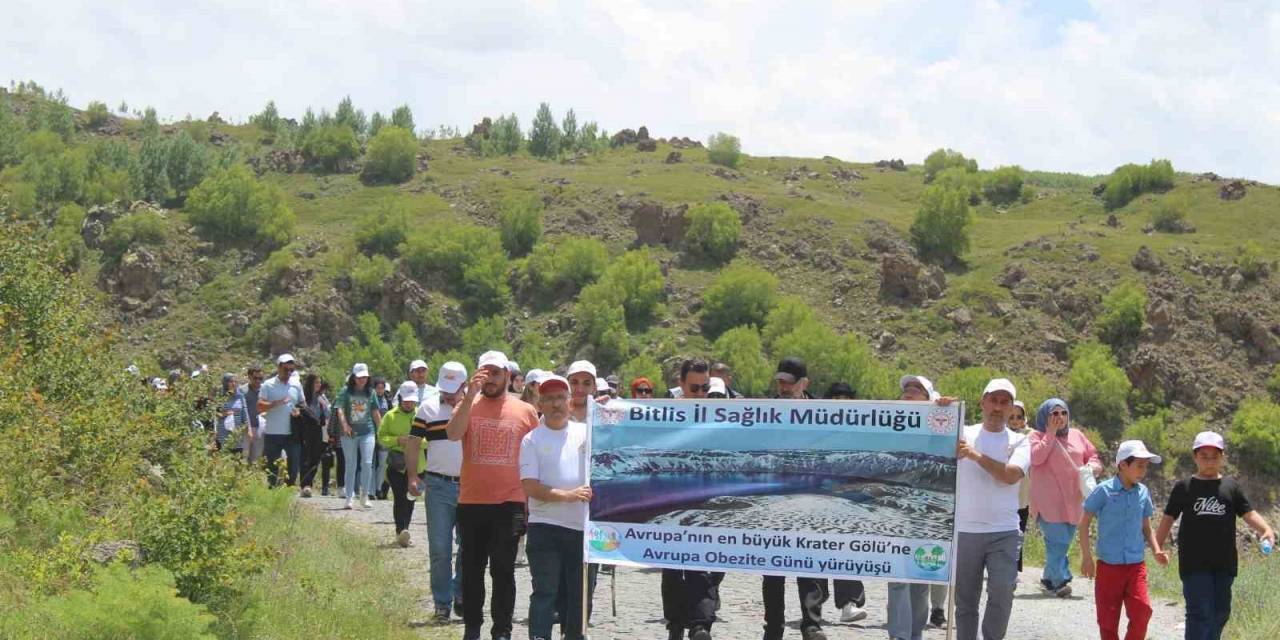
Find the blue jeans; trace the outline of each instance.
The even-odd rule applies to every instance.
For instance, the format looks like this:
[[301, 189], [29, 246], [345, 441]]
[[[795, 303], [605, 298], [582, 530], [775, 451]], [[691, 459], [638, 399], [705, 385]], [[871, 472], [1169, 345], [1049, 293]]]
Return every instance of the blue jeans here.
[[1053, 523], [1047, 522], [1042, 518], [1038, 518], [1037, 522], [1045, 540], [1045, 564], [1042, 575], [1042, 582], [1049, 588], [1055, 590], [1070, 582], [1073, 577], [1068, 556], [1069, 550], [1077, 529], [1076, 525], [1068, 523]]
[[889, 637], [893, 640], [921, 640], [923, 632], [928, 622], [930, 589], [931, 585], [922, 584], [888, 582], [887, 628]]
[[[354, 498], [373, 494], [372, 483], [373, 470], [372, 465], [375, 439], [372, 431], [364, 435], [356, 435], [352, 437], [342, 436], [341, 441], [345, 462], [345, 480], [344, 489], [346, 496]], [[356, 484], [357, 463], [360, 467], [360, 483]]]
[[429, 474], [425, 477], [427, 531], [430, 560], [430, 584], [433, 600], [437, 608], [449, 608], [455, 599], [461, 599], [461, 562], [454, 564], [454, 537], [457, 521], [456, 511], [460, 484]]
[[[583, 550], [583, 531], [548, 524], [535, 523], [528, 526], [526, 549], [532, 583], [528, 621], [530, 638], [552, 639], [551, 630], [557, 608], [563, 639], [568, 640], [581, 640], [583, 636], [582, 590], [584, 557]], [[598, 566], [593, 564], [588, 567], [588, 608], [594, 588]]]
[[384, 480], [388, 480], [387, 475], [387, 463], [390, 451], [379, 446], [375, 446], [375, 450], [373, 468], [373, 476], [370, 488], [369, 495], [379, 495]]
[[1185, 604], [1185, 640], [1219, 640], [1230, 615], [1232, 596], [1232, 588], [1235, 577], [1225, 570], [1209, 571], [1185, 571], [1181, 576]]
[[288, 435], [265, 434], [263, 439], [269, 486], [274, 487], [279, 483], [277, 463], [283, 452], [287, 459], [287, 478], [286, 483], [291, 486], [295, 483], [299, 471], [301, 455], [301, 444]]

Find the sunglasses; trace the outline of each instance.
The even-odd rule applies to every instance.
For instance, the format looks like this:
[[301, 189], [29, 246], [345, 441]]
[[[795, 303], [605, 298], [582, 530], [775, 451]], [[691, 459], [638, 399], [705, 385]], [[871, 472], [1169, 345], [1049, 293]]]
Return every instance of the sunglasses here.
[[1051, 416], [1066, 416], [1069, 414], [1065, 411], [1059, 410], [1055, 410], [1050, 413]]
[[710, 383], [705, 383], [701, 385], [687, 385], [687, 389], [691, 392], [705, 392], [709, 391], [710, 387]]
[[635, 393], [639, 395], [653, 395], [653, 388], [635, 388]]

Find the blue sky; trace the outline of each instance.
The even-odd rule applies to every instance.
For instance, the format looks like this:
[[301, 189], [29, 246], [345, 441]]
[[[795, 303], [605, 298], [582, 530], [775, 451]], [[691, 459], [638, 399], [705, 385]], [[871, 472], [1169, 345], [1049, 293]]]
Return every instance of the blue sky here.
[[1266, 70], [1280, 68], [1280, 4], [1263, 2], [961, 2], [869, 1], [832, 3], [717, 0], [706, 2], [406, 2], [402, 0], [283, 2], [209, 2], [7, 0], [0, 40], [0, 70], [11, 79], [34, 79], [47, 87], [64, 89], [77, 106], [92, 100], [155, 106], [163, 117], [246, 117], [272, 98], [287, 115], [299, 115], [308, 106], [332, 108], [347, 93], [368, 113], [410, 103], [420, 124], [468, 127], [484, 115], [514, 112], [527, 124], [541, 100], [612, 130], [646, 124], [656, 136], [682, 135], [702, 139], [720, 129], [740, 136], [745, 151], [758, 155], [831, 155], [861, 162], [897, 156], [916, 163], [934, 148], [948, 146], [975, 157], [986, 167], [1015, 163], [1033, 169], [1102, 173], [1121, 163], [1168, 156], [1177, 168], [1280, 182], [1280, 75]]

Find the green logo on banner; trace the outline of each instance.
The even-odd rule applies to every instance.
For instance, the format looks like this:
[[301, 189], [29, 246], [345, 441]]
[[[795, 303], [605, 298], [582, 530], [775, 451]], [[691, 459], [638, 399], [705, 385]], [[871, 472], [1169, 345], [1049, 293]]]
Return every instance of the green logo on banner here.
[[617, 531], [611, 527], [603, 526], [592, 526], [590, 533], [590, 537], [589, 544], [594, 550], [602, 552], [609, 552], [617, 550], [620, 545], [620, 538]]
[[935, 572], [947, 565], [946, 551], [939, 545], [925, 545], [917, 548], [914, 553], [914, 562], [921, 569], [930, 572]]

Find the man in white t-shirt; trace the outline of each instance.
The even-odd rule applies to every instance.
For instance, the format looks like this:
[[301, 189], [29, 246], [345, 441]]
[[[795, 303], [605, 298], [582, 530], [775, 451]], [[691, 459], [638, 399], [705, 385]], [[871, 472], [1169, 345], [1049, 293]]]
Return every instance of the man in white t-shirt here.
[[[409, 378], [418, 385], [418, 390], [416, 396], [417, 405], [421, 407], [429, 397], [439, 394], [437, 387], [432, 386], [428, 382], [429, 367], [425, 361], [421, 359], [417, 359], [410, 363], [408, 370]], [[395, 403], [399, 402], [398, 396]]]
[[[591, 492], [588, 482], [587, 424], [570, 420], [570, 383], [561, 376], [549, 376], [542, 380], [539, 390], [539, 406], [542, 416], [538, 426], [523, 437], [520, 449], [520, 476], [528, 501], [528, 538], [526, 547], [533, 587], [528, 618], [530, 640], [550, 640], [557, 607], [562, 636], [566, 640], [581, 640], [583, 636], [582, 583], [584, 537], [583, 528]], [[589, 578], [594, 584], [595, 566], [589, 572]]]
[[422, 486], [417, 478], [417, 452], [419, 443], [425, 440], [427, 448], [427, 463], [425, 483], [431, 586], [436, 622], [446, 623], [450, 620], [451, 607], [458, 616], [462, 616], [461, 599], [461, 563], [453, 563], [454, 537], [457, 520], [456, 515], [462, 459], [462, 441], [449, 441], [445, 430], [454, 407], [462, 397], [461, 389], [467, 378], [466, 367], [460, 363], [452, 361], [443, 364], [439, 371], [434, 394], [426, 396], [418, 408], [409, 444], [406, 448], [406, 468], [410, 493], [417, 497], [422, 491]]
[[955, 626], [959, 640], [977, 640], [979, 627], [978, 607], [985, 571], [989, 580], [986, 607], [981, 620], [982, 637], [986, 640], [1003, 640], [1007, 629], [1017, 577], [1017, 563], [1022, 541], [1018, 517], [1020, 480], [1025, 476], [1030, 463], [1030, 454], [1026, 437], [1007, 428], [1006, 422], [1013, 409], [1016, 393], [1014, 385], [1007, 379], [997, 377], [986, 385], [981, 399], [982, 423], [966, 427], [957, 448], [957, 477], [955, 523], [958, 543], [955, 552]]

